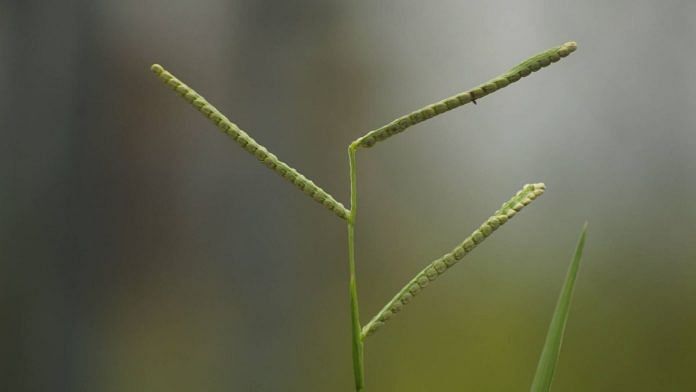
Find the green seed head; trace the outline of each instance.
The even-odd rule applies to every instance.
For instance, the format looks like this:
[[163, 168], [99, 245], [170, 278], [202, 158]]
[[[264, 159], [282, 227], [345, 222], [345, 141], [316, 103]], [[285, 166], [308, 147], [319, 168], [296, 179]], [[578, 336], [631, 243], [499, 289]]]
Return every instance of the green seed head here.
[[498, 228], [519, 212], [510, 206], [520, 207], [520, 210], [529, 203], [522, 203], [521, 200], [532, 200], [531, 195], [538, 196], [546, 189], [543, 183], [526, 185], [489, 218], [476, 230], [459, 245], [450, 252], [430, 264], [414, 277], [370, 322], [363, 327], [362, 332], [363, 338], [370, 335], [380, 328], [386, 320], [382, 315], [388, 311], [391, 319], [395, 309], [400, 309], [410, 301], [431, 282], [435, 280], [453, 265], [480, 244]]
[[281, 161], [236, 125], [229, 120], [202, 96], [167, 71], [160, 64], [153, 64], [150, 69], [165, 83], [203, 114], [223, 132], [233, 138], [240, 146], [253, 155], [266, 166], [288, 180], [305, 193], [309, 195], [316, 201], [343, 219], [348, 219], [349, 212], [344, 206], [325, 191], [303, 176], [293, 168]]
[[372, 147], [376, 142], [384, 140], [399, 133], [420, 122], [484, 97], [517, 81], [569, 55], [577, 49], [577, 44], [573, 42], [567, 42], [562, 45], [555, 47], [531, 57], [505, 73], [469, 90], [420, 109], [407, 115], [403, 116], [388, 124], [370, 132], [356, 141], [357, 146], [365, 148]]

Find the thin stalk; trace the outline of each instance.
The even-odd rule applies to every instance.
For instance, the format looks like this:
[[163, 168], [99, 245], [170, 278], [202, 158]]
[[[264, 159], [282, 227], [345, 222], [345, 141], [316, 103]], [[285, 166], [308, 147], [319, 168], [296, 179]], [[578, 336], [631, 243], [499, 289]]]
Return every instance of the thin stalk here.
[[355, 260], [355, 241], [354, 236], [357, 211], [356, 147], [352, 144], [348, 147], [350, 174], [350, 213], [347, 222], [348, 233], [349, 273], [350, 275], [349, 288], [351, 311], [352, 346], [353, 366], [354, 376], [356, 391], [362, 391], [365, 383], [364, 378], [363, 343], [359, 313]]

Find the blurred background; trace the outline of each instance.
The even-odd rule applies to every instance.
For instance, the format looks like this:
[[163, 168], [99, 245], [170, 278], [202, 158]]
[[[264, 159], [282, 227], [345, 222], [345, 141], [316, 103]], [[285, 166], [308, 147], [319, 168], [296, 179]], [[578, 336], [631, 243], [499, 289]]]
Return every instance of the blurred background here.
[[687, 1], [430, 1], [233, 1], [229, 0], [11, 1], [0, 1], [0, 347], [0, 390], [19, 391], [352, 391], [345, 224], [247, 154], [153, 76], [148, 66], [159, 62], [200, 92], [262, 144], [348, 205], [347, 145], [356, 138], [398, 116], [486, 81], [531, 55], [572, 39], [580, 49], [567, 59], [486, 98], [412, 128], [397, 137], [358, 154], [360, 203], [357, 231], [358, 278], [363, 322], [368, 320], [408, 279], [426, 264], [455, 246], [526, 182], [546, 182], [548, 192], [420, 296], [366, 344], [366, 371], [368, 391], [524, 391], [529, 389], [549, 321], [582, 223], [589, 220], [589, 236], [554, 388], [558, 391], [696, 391], [696, 207], [696, 149], [695, 3]]

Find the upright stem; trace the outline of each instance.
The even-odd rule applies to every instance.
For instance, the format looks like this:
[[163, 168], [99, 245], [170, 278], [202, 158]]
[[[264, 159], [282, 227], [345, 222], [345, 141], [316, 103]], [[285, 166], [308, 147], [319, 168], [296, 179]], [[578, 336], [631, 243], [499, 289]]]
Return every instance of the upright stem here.
[[350, 168], [350, 197], [351, 201], [349, 217], [347, 221], [348, 233], [349, 270], [350, 276], [349, 289], [351, 304], [352, 349], [354, 375], [356, 391], [362, 391], [364, 387], [363, 345], [359, 315], [358, 296], [356, 278], [355, 255], [355, 241], [354, 236], [357, 211], [357, 192], [356, 169], [356, 152], [357, 146], [351, 144], [348, 149]]

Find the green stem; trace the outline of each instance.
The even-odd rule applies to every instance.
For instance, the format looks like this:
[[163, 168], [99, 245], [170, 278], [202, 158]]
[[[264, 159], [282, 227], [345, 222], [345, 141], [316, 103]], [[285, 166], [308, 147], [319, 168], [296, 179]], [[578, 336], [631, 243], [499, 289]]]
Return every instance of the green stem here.
[[359, 317], [359, 310], [356, 278], [355, 255], [355, 241], [354, 237], [356, 216], [357, 212], [357, 192], [356, 169], [356, 152], [357, 146], [351, 144], [348, 149], [350, 168], [350, 193], [351, 205], [349, 217], [347, 221], [348, 233], [349, 270], [350, 278], [349, 288], [351, 304], [352, 353], [353, 359], [353, 367], [356, 391], [362, 391], [364, 387], [363, 341], [361, 331], [361, 325]]

